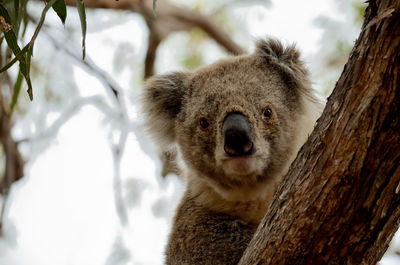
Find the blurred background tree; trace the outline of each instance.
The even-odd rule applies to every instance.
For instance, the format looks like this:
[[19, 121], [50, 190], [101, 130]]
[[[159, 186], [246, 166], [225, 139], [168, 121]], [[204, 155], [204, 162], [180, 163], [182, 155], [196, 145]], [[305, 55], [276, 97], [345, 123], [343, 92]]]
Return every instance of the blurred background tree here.
[[[323, 5], [316, 2], [299, 4], [295, 1], [225, 0], [156, 1], [155, 11], [152, 0], [84, 0], [84, 9], [81, 1], [69, 0], [46, 1], [2, 0], [0, 4], [10, 17], [10, 21], [0, 19], [2, 29], [0, 59], [3, 70], [13, 59], [19, 62], [1, 73], [0, 82], [0, 171], [1, 215], [0, 264], [162, 264], [164, 247], [173, 211], [182, 191], [182, 185], [175, 175], [174, 154], [165, 153], [159, 158], [140, 127], [141, 119], [138, 107], [138, 96], [144, 79], [154, 74], [174, 70], [190, 70], [228, 56], [252, 51], [254, 39], [271, 34], [289, 42], [297, 41], [312, 72], [315, 88], [325, 96], [329, 95], [341, 71], [360, 29], [365, 5], [360, 1], [329, 1]], [[9, 24], [15, 34], [19, 49], [25, 51], [22, 56], [8, 43]], [[394, 242], [386, 259], [389, 264], [399, 250], [399, 243]], [[21, 63], [31, 66], [21, 71]], [[33, 90], [31, 94], [25, 93], [31, 86]], [[35, 45], [31, 46], [33, 36]]]

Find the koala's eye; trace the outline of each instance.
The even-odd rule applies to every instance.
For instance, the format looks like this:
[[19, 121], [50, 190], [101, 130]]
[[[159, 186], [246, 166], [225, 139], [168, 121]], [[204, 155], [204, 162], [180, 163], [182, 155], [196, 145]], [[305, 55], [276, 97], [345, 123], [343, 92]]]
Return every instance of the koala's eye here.
[[206, 118], [201, 118], [199, 122], [200, 127], [203, 129], [207, 129], [210, 125], [210, 124]]
[[262, 117], [263, 120], [267, 120], [271, 118], [272, 116], [272, 112], [271, 108], [267, 107], [268, 108], [265, 108], [263, 112]]

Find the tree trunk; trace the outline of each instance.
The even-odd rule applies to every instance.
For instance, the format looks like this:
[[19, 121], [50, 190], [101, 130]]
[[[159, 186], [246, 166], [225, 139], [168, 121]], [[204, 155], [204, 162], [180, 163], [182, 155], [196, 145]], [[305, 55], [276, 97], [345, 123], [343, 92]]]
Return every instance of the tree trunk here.
[[400, 78], [399, 74], [400, 62], [400, 1], [385, 0], [381, 1], [369, 1], [362, 30], [343, 72], [314, 131], [292, 165], [287, 175], [278, 190], [270, 207], [242, 258], [239, 264], [375, 264], [381, 259], [400, 223]]

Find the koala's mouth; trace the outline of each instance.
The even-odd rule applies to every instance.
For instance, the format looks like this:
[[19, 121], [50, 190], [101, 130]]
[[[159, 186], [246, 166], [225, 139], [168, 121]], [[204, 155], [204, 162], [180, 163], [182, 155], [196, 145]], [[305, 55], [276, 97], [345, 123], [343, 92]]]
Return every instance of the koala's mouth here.
[[248, 175], [257, 174], [259, 170], [259, 159], [255, 156], [250, 155], [246, 155], [244, 156], [226, 157], [222, 162], [222, 167], [226, 175], [243, 176]]

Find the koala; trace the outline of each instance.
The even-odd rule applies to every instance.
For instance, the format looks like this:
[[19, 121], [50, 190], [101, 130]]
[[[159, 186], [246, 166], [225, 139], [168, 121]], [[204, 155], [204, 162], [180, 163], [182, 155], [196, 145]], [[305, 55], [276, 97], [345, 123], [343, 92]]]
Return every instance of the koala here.
[[285, 47], [276, 39], [257, 40], [255, 53], [225, 59], [191, 72], [177, 72], [153, 77], [146, 81], [142, 97], [143, 109], [148, 130], [160, 148], [166, 150], [177, 149], [178, 156], [182, 158], [184, 166], [180, 171], [186, 181], [186, 190], [176, 212], [166, 251], [166, 264], [170, 265], [181, 264], [237, 264], [267, 209], [278, 186], [300, 148], [305, 142], [322, 110], [323, 105], [315, 96], [310, 84], [308, 72], [300, 58], [300, 54], [293, 44]]

